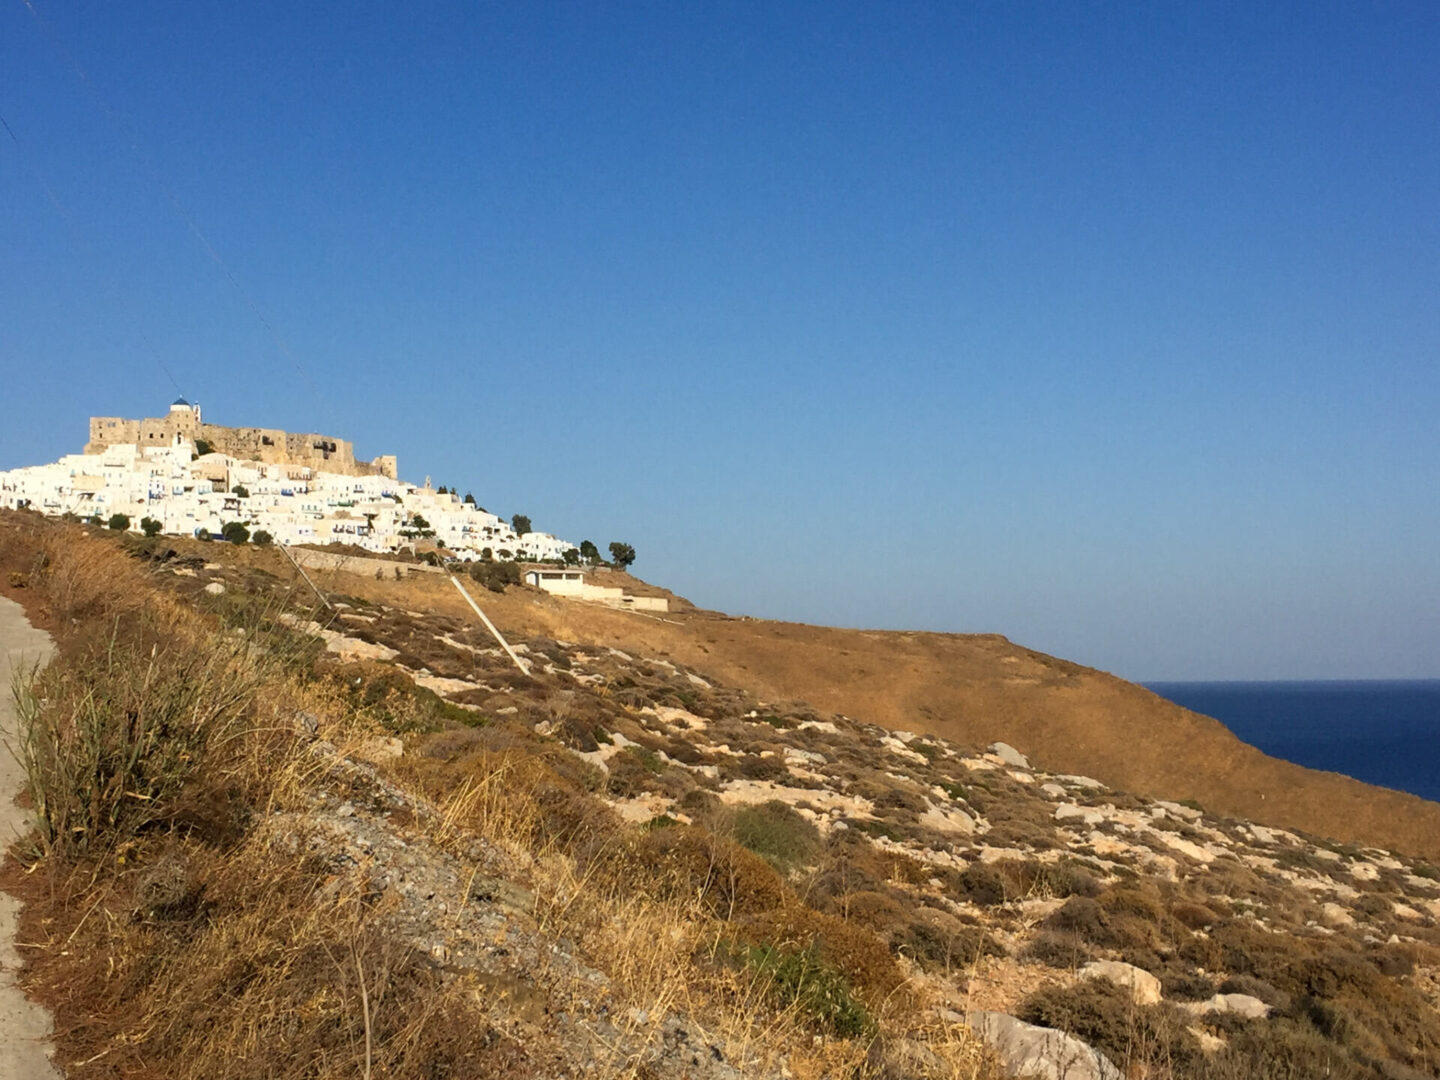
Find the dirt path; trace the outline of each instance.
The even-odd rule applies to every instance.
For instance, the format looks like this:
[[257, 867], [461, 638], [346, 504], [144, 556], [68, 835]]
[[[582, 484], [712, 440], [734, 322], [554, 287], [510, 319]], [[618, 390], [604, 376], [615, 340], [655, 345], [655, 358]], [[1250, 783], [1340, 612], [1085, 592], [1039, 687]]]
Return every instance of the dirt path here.
[[[15, 983], [15, 972], [21, 960], [14, 945], [18, 903], [10, 896], [0, 891], [0, 1080], [47, 1080], [61, 1076], [49, 1060], [48, 1036], [52, 1020], [43, 1008], [27, 1000]], [[11, 691], [13, 670], [24, 669], [49, 657], [51, 641], [46, 634], [31, 627], [19, 605], [0, 596], [0, 730], [8, 742], [14, 729], [14, 705]], [[7, 847], [26, 827], [25, 812], [12, 801], [22, 784], [22, 771], [7, 748], [0, 745], [0, 849]]]

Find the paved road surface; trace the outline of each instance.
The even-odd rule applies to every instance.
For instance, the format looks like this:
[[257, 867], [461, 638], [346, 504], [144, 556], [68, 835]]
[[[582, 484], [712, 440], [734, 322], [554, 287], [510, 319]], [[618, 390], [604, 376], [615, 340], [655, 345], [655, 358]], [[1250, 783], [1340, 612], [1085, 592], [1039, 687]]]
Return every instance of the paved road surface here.
[[[14, 972], [20, 960], [14, 945], [17, 902], [7, 894], [0, 892], [0, 1080], [57, 1080], [60, 1075], [49, 1061], [48, 1035], [51, 1029], [51, 1019], [46, 1011], [27, 1000], [14, 983]], [[8, 742], [15, 727], [11, 675], [18, 668], [24, 669], [47, 658], [51, 650], [49, 636], [29, 626], [19, 605], [0, 596], [0, 728]], [[23, 773], [6, 747], [0, 745], [0, 847], [7, 847], [26, 827], [25, 814], [12, 800], [23, 784]]]

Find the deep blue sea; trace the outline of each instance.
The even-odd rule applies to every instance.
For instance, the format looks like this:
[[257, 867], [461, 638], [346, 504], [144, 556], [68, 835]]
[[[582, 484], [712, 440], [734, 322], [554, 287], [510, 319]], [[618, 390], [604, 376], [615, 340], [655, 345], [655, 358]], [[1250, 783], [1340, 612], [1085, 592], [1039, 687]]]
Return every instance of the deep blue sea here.
[[1440, 803], [1440, 680], [1418, 681], [1227, 682], [1147, 683], [1150, 690], [1187, 708], [1219, 720], [1238, 737], [1269, 754], [1308, 767], [1342, 773], [1367, 782], [1403, 790]]

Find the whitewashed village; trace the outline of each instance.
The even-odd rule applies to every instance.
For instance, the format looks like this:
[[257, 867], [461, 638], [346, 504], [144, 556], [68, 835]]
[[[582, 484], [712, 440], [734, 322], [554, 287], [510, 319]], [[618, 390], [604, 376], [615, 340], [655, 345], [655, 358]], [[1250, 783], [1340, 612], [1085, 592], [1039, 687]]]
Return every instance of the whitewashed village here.
[[[250, 537], [289, 546], [342, 544], [378, 554], [439, 549], [465, 562], [486, 559], [579, 564], [581, 548], [545, 532], [521, 530], [478, 505], [473, 497], [401, 481], [393, 455], [357, 462], [349, 441], [318, 435], [296, 435], [276, 429], [226, 427], [204, 423], [199, 406], [180, 399], [162, 417], [137, 420], [101, 416], [90, 420], [90, 439], [82, 453], [66, 455], [57, 462], [0, 472], [0, 509], [30, 509], [51, 516], [70, 515], [139, 532], [220, 540], [238, 523]], [[574, 578], [556, 578], [562, 592]]]

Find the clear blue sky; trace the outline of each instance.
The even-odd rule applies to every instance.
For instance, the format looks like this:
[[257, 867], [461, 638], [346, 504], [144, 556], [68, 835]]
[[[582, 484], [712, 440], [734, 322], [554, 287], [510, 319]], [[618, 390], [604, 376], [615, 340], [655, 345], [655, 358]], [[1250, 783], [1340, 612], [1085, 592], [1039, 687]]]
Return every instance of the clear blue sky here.
[[1439, 677], [1440, 659], [1440, 4], [713, 4], [11, 3], [0, 8], [0, 469], [79, 450], [88, 414], [155, 415], [182, 389], [216, 422], [326, 431], [400, 458], [403, 476], [471, 489], [488, 509], [570, 538], [633, 542], [640, 574], [726, 611], [846, 625], [991, 632], [1132, 678]]

